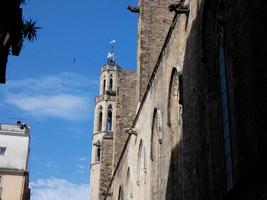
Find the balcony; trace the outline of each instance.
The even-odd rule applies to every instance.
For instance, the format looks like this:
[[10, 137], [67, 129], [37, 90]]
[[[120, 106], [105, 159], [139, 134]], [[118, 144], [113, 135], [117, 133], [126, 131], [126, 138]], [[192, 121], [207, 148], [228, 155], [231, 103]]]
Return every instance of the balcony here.
[[115, 95], [108, 95], [108, 94], [97, 96], [95, 102], [96, 100], [96, 103], [103, 101], [115, 101], [116, 95], [116, 94], [114, 91]]
[[108, 64], [106, 65], [102, 65], [101, 70], [101, 72], [106, 71], [114, 71], [119, 70], [122, 68], [117, 65], [112, 65]]

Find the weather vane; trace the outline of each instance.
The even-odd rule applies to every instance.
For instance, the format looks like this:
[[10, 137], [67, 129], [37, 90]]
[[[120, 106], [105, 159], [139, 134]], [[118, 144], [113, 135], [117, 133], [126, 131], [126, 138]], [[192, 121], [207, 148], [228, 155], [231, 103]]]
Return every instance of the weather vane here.
[[108, 43], [111, 45], [111, 50], [108, 54], [107, 58], [108, 60], [108, 64], [114, 65], [115, 63], [115, 56], [114, 52], [116, 40], [113, 40]]

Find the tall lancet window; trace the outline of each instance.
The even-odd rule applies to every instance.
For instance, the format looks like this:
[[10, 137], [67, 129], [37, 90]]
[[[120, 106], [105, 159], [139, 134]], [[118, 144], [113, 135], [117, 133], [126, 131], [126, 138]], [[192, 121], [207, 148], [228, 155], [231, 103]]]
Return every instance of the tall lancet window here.
[[107, 131], [112, 131], [112, 106], [110, 105], [108, 106], [107, 121]]
[[102, 94], [105, 94], [106, 86], [106, 79], [104, 77], [103, 83]]
[[229, 191], [234, 185], [233, 164], [232, 143], [232, 139], [230, 123], [229, 110], [229, 98], [228, 83], [227, 70], [225, 54], [224, 41], [224, 37], [223, 28], [221, 28], [221, 33], [219, 36], [219, 48], [218, 52], [219, 56], [219, 67], [220, 81], [221, 111], [222, 127], [223, 131], [224, 149], [224, 155], [225, 167], [226, 175], [227, 191]]
[[95, 155], [95, 162], [100, 162], [101, 158], [101, 144], [99, 140], [94, 144], [96, 148]]
[[102, 106], [99, 107], [98, 120], [98, 131], [102, 131], [102, 127], [103, 115], [103, 111]]
[[109, 84], [109, 90], [112, 91], [113, 89], [113, 80], [112, 75], [110, 75]]

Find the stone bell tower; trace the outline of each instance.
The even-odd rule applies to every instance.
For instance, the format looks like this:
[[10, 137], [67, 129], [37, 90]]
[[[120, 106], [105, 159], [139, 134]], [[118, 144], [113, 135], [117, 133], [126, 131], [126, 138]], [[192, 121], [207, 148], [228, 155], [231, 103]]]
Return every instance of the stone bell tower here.
[[[118, 72], [120, 68], [115, 62], [115, 55], [112, 51], [108, 53], [107, 59], [107, 63], [101, 67], [100, 82], [100, 87], [99, 96], [96, 97], [94, 115], [94, 126], [92, 140], [91, 172], [90, 189], [90, 199], [95, 200], [100, 199], [103, 192], [103, 185], [101, 176], [102, 172], [107, 174], [105, 178], [111, 177], [112, 169], [111, 170], [112, 162], [112, 149], [113, 144], [112, 144], [115, 121], [116, 113], [116, 96], [117, 82]], [[107, 156], [105, 152], [111, 155], [109, 159], [104, 158]]]
[[92, 147], [90, 183], [90, 199], [95, 200], [104, 199], [110, 181], [128, 136], [124, 129], [131, 127], [134, 118], [136, 106], [135, 102], [136, 86], [136, 72], [125, 70], [116, 64], [116, 60], [114, 50], [114, 41], [111, 42], [112, 45], [111, 50], [108, 54], [107, 59], [107, 63], [101, 67], [100, 80], [100, 87], [99, 96], [96, 97], [94, 115], [94, 126], [92, 138]]

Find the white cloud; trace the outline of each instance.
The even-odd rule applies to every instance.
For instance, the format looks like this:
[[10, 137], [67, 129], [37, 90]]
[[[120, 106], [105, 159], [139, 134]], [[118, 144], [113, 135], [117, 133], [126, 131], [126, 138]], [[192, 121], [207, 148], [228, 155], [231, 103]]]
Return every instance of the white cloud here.
[[88, 200], [89, 196], [89, 185], [87, 184], [74, 184], [64, 179], [62, 179], [52, 178], [54, 177], [47, 179], [40, 179], [36, 181], [30, 183], [31, 191], [31, 199], [34, 200], [46, 200], [50, 199], [57, 200]]
[[97, 86], [97, 81], [88, 78], [84, 76], [79, 74], [66, 73], [62, 73], [57, 75], [51, 76], [46, 76], [33, 79], [27, 79], [15, 81], [10, 81], [6, 87], [3, 93], [4, 98], [3, 102], [11, 106], [13, 106], [35, 117], [54, 117], [74, 121], [88, 118], [89, 107], [91, 106], [93, 97], [94, 95], [90, 93], [90, 89]]
[[19, 95], [12, 94], [7, 96], [5, 102], [31, 114], [36, 117], [45, 117], [49, 116], [61, 118], [69, 120], [78, 120], [82, 119], [86, 117], [87, 109], [89, 102], [88, 103], [85, 97], [64, 94], [50, 95], [52, 96], [46, 95], [39, 95], [33, 96]]

